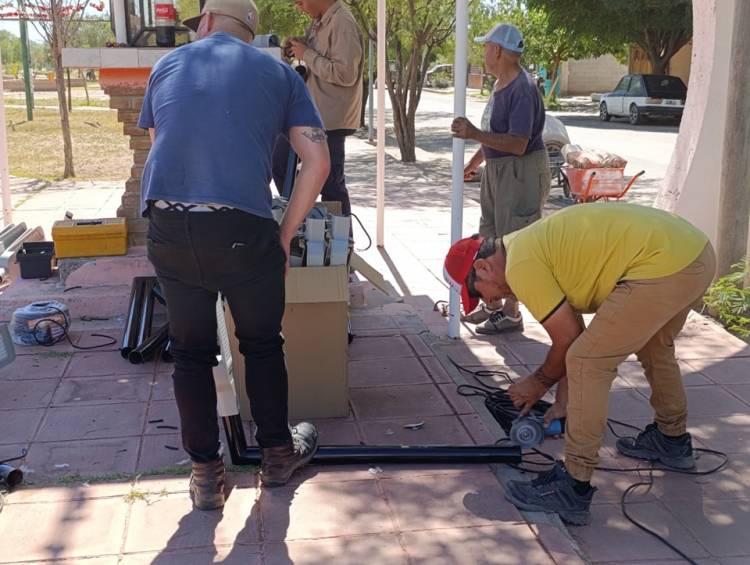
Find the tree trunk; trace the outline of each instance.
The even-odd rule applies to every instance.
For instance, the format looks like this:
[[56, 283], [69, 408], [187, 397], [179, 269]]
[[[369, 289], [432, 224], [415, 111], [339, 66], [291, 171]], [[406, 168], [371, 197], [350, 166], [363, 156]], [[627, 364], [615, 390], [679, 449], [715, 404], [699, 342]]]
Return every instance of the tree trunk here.
[[83, 82], [86, 100], [86, 106], [90, 105], [90, 100], [89, 93], [87, 85], [87, 78], [86, 74], [83, 70], [79, 70], [79, 74], [81, 79], [83, 79]]
[[732, 38], [730, 68], [734, 71], [733, 79], [730, 83], [727, 105], [727, 123], [725, 133], [719, 204], [719, 218], [717, 240], [718, 275], [722, 276], [730, 272], [732, 265], [738, 262], [746, 255], [748, 248], [748, 232], [750, 217], [750, 157], [747, 152], [750, 141], [750, 36], [746, 32], [750, 23], [750, 2], [737, 2], [735, 10]]
[[667, 74], [667, 68], [669, 64], [671, 57], [668, 59], [661, 58], [651, 59], [652, 71], [653, 74]]
[[64, 70], [62, 64], [62, 32], [60, 28], [60, 14], [54, 8], [52, 11], [53, 25], [52, 52], [55, 69], [55, 76], [64, 148], [64, 167], [63, 178], [70, 178], [75, 176], [73, 157], [73, 151], [69, 117], [68, 108], [66, 100], [66, 88], [64, 74]]
[[71, 80], [70, 73], [70, 69], [65, 69], [67, 82], [67, 96], [68, 108], [69, 112], [73, 112], [72, 93]]
[[362, 81], [363, 93], [362, 99], [361, 112], [360, 127], [362, 128], [367, 127], [366, 117], [367, 113], [369, 93], [369, 82], [367, 77], [365, 76]]

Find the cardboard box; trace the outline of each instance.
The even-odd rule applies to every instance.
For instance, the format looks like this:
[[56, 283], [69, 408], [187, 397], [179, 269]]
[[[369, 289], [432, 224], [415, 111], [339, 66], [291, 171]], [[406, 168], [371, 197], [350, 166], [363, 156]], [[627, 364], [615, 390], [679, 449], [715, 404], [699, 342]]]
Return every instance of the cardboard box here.
[[[343, 417], [349, 415], [348, 392], [348, 266], [334, 267], [308, 267], [291, 269], [286, 279], [286, 309], [283, 321], [283, 332], [285, 340], [285, 355], [289, 378], [289, 417], [291, 421], [309, 418], [324, 418]], [[245, 369], [244, 358], [239, 351], [239, 343], [234, 334], [234, 323], [227, 307], [226, 317], [233, 363], [233, 371], [243, 419], [251, 419], [250, 408], [245, 386]]]

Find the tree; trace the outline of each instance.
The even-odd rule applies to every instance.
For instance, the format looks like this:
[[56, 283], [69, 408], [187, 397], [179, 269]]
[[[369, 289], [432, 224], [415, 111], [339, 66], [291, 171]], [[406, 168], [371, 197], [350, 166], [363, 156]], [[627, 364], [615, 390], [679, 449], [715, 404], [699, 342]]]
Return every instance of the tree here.
[[63, 178], [75, 177], [72, 139], [70, 129], [69, 111], [67, 103], [66, 88], [62, 63], [62, 50], [79, 30], [84, 19], [85, 11], [89, 8], [102, 12], [104, 7], [103, 2], [91, 2], [91, 0], [18, 0], [16, 5], [10, 2], [0, 6], [6, 12], [0, 13], [0, 18], [27, 19], [32, 23], [49, 47], [54, 66], [64, 150], [64, 167]]
[[287, 1], [283, 2], [276, 0], [257, 0], [256, 3], [259, 13], [259, 21], [258, 34], [265, 34], [272, 33], [278, 36], [283, 41], [286, 37], [302, 35], [308, 22], [307, 17], [296, 8], [294, 2]]
[[0, 50], [2, 53], [2, 64], [7, 68], [20, 62], [20, 38], [11, 32], [4, 30], [0, 30]]
[[[436, 56], [438, 48], [453, 34], [455, 23], [455, 3], [448, 0], [392, 0], [387, 3], [388, 42], [387, 49], [389, 64], [385, 77], [393, 112], [395, 133], [403, 162], [416, 162], [416, 130], [415, 125], [416, 111], [420, 101], [426, 72]], [[376, 0], [347, 0], [360, 25], [364, 36], [376, 39]]]
[[72, 32], [66, 45], [67, 47], [90, 48], [100, 48], [116, 40], [112, 31], [109, 16], [105, 15], [104, 17], [95, 19], [83, 19], [79, 27]]
[[664, 74], [672, 57], [692, 39], [692, 0], [630, 0], [626, 2], [619, 0], [528, 0], [531, 7], [544, 9], [549, 15], [551, 24], [557, 28], [568, 28], [576, 32], [621, 43], [636, 44], [642, 48], [650, 60], [653, 74]]

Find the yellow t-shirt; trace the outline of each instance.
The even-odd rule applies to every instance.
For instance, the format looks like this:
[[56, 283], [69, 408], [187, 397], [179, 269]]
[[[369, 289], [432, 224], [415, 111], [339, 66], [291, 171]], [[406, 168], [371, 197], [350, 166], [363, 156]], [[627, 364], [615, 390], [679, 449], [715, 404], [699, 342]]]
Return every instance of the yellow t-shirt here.
[[543, 321], [566, 299], [574, 310], [584, 313], [595, 312], [620, 281], [654, 279], [671, 275], [685, 268], [698, 257], [708, 242], [707, 236], [683, 219], [661, 210], [623, 203], [592, 203], [573, 206], [502, 238], [507, 251], [506, 280], [513, 292], [538, 320]]

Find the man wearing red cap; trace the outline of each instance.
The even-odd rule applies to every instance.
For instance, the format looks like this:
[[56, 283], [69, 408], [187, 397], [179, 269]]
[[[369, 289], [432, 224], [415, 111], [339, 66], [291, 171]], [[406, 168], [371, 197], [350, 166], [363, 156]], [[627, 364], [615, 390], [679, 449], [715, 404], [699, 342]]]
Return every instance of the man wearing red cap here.
[[[580, 205], [563, 210], [520, 231], [498, 238], [473, 237], [455, 243], [445, 260], [445, 279], [461, 294], [466, 312], [474, 308], [479, 297], [488, 302], [511, 296], [518, 298], [547, 331], [553, 341], [544, 364], [507, 391], [523, 415], [557, 383], [556, 401], [545, 416], [547, 422], [567, 415], [565, 460], [531, 482], [510, 481], [505, 496], [522, 510], [556, 513], [571, 524], [587, 524], [590, 504], [595, 490], [590, 484], [607, 422], [608, 393], [618, 367], [630, 354], [635, 354], [643, 366], [652, 391], [651, 401], [656, 420], [635, 438], [618, 439], [617, 450], [627, 456], [659, 462], [673, 468], [688, 469], [694, 466], [691, 436], [686, 432], [687, 402], [674, 350], [674, 339], [683, 326], [693, 305], [703, 296], [715, 274], [715, 255], [706, 236], [687, 222], [664, 211], [621, 203]], [[583, 325], [581, 313], [597, 313], [587, 328]]]

